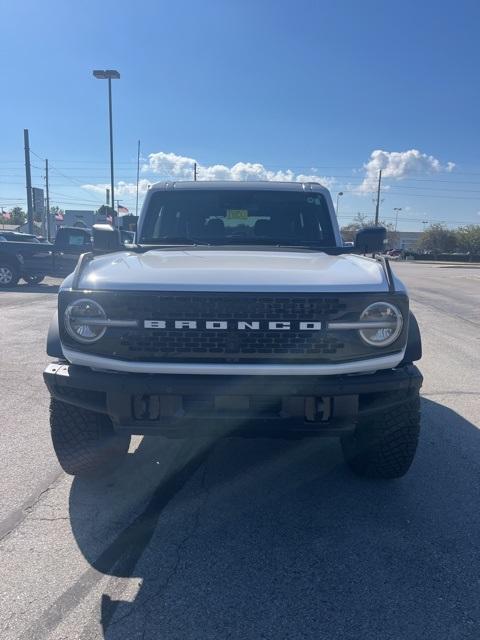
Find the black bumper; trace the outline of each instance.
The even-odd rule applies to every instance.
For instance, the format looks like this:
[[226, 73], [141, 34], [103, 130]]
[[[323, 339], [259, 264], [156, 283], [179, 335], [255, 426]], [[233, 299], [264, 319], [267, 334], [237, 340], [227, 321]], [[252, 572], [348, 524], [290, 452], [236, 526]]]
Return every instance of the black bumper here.
[[44, 372], [44, 379], [52, 397], [63, 402], [109, 415], [116, 430], [136, 434], [152, 434], [174, 437], [190, 437], [195, 435], [336, 436], [353, 429], [359, 417], [375, 414], [408, 401], [420, 389], [423, 379], [418, 369], [413, 365], [367, 374], [336, 376], [237, 376], [133, 374], [93, 371], [85, 367], [63, 364], [49, 364]]

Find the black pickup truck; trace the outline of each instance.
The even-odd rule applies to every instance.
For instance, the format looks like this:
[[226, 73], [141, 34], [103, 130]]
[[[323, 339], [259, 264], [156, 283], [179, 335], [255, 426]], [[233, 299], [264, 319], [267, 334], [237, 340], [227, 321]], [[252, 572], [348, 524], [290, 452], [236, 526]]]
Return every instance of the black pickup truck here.
[[[0, 231], [0, 287], [15, 286], [21, 278], [29, 284], [39, 284], [45, 276], [64, 277], [73, 271], [80, 255], [92, 249], [91, 229], [72, 227], [62, 227], [58, 229], [54, 243], [40, 242], [36, 236], [28, 234]], [[131, 232], [122, 232], [122, 240], [126, 243], [133, 240]]]

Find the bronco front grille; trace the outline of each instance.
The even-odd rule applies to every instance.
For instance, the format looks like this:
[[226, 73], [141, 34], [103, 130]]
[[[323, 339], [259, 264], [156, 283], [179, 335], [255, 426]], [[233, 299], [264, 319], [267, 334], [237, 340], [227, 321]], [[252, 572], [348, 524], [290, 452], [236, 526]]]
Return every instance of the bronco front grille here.
[[344, 343], [337, 339], [328, 336], [322, 337], [303, 331], [303, 333], [292, 331], [287, 336], [282, 332], [274, 333], [267, 331], [256, 331], [239, 336], [238, 332], [228, 331], [203, 330], [191, 331], [159, 331], [154, 330], [148, 336], [136, 331], [130, 331], [123, 334], [120, 343], [122, 347], [135, 356], [156, 358], [159, 353], [167, 357], [183, 356], [191, 353], [195, 358], [202, 354], [235, 355], [310, 354], [334, 354], [340, 349], [344, 349]]
[[177, 320], [241, 320], [309, 320], [336, 316], [346, 309], [346, 303], [337, 297], [326, 297], [291, 294], [285, 295], [222, 294], [215, 295], [207, 294], [161, 294], [150, 293], [134, 295], [130, 298], [117, 296], [116, 300], [111, 302], [109, 306], [113, 313], [131, 317], [141, 317], [145, 319], [155, 319], [161, 317], [166, 320], [172, 319]]
[[[378, 349], [374, 350], [362, 342], [357, 331], [331, 331], [327, 329], [328, 322], [353, 321], [358, 319], [363, 309], [371, 302], [379, 299], [378, 295], [342, 294], [344, 295], [280, 293], [276, 294], [226, 293], [110, 292], [96, 292], [92, 295], [104, 308], [109, 319], [137, 319], [138, 328], [109, 327], [103, 339], [91, 345], [81, 345], [80, 349], [99, 355], [126, 360], [149, 362], [236, 362], [243, 363], [266, 362], [272, 363], [339, 362], [380, 355]], [[288, 330], [270, 330], [267, 324], [273, 321], [290, 322], [292, 328]], [[255, 330], [238, 330], [237, 321], [258, 322], [260, 327]], [[227, 321], [228, 328], [219, 330], [206, 328], [205, 321]], [[298, 329], [301, 322], [320, 322], [322, 329], [312, 331]], [[197, 327], [177, 329], [173, 326], [175, 321], [197, 321]], [[145, 321], [165, 320], [165, 328], [145, 328]], [[79, 345], [63, 332], [62, 340], [79, 351]], [[402, 347], [395, 343], [390, 349], [382, 350], [382, 354], [398, 350]]]

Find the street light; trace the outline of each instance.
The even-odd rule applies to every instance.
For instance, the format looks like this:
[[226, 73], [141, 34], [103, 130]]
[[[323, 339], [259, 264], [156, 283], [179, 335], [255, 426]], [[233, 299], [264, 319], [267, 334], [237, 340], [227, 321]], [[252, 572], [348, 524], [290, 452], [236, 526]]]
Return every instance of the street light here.
[[425, 231], [426, 225], [430, 222], [427, 220], [423, 220], [422, 222], [423, 226], [424, 224], [423, 231]]
[[402, 212], [402, 208], [396, 207], [395, 206], [393, 210], [396, 212], [395, 225], [395, 233], [397, 230], [398, 218], [398, 214], [401, 210]]
[[111, 79], [120, 79], [120, 73], [115, 70], [94, 70], [93, 73], [94, 77], [98, 79], [108, 80], [109, 113], [110, 148], [110, 161], [111, 185], [112, 220], [113, 226], [115, 226], [114, 193], [114, 172], [113, 149], [113, 133], [112, 110], [112, 98]]
[[343, 192], [339, 192], [337, 193], [336, 206], [336, 214], [338, 218], [339, 204], [339, 197], [344, 195]]

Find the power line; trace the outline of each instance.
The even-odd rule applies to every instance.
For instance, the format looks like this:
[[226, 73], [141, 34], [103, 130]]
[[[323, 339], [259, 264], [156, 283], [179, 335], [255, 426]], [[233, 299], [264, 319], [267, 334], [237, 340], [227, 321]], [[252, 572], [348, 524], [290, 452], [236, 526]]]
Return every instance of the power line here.
[[[72, 199], [76, 199], [70, 194], [66, 194], [58, 192], [52, 192], [51, 190], [51, 194], [58, 195], [61, 197], [66, 197]], [[94, 203], [101, 201], [100, 195], [98, 200], [89, 199], [87, 198], [83, 198], [83, 201], [88, 201]]]
[[[441, 218], [431, 217], [433, 216], [428, 216], [430, 222], [443, 222], [447, 224], [472, 224], [472, 220], [456, 220], [449, 222], [445, 220], [445, 216]], [[337, 216], [341, 219], [349, 220], [353, 220], [358, 214], [367, 216], [371, 217], [371, 213], [363, 212], [356, 212], [355, 214], [347, 215], [343, 215]], [[402, 222], [421, 222], [426, 216], [422, 216], [418, 218], [408, 218], [402, 217]], [[381, 221], [394, 221], [396, 217], [390, 216], [381, 216]]]
[[73, 183], [78, 185], [83, 186], [83, 183], [80, 181], [76, 180], [76, 179], [66, 175], [60, 171], [56, 168], [52, 166], [50, 168], [54, 170], [57, 173]]
[[[391, 176], [386, 178], [383, 176], [385, 180], [393, 181], [393, 186], [390, 182], [392, 188], [397, 186], [403, 188], [420, 188], [418, 187], [405, 185], [405, 183], [413, 182], [424, 183], [439, 183], [455, 185], [466, 185], [471, 184], [475, 185], [480, 184], [480, 180], [456, 180], [453, 178], [448, 179], [434, 178], [416, 178], [412, 177], [396, 178]], [[79, 178], [79, 172], [86, 172], [85, 178], [105, 177], [103, 171], [101, 174], [93, 172], [96, 168], [92, 166], [90, 167], [62, 167], [63, 171], [55, 167], [55, 169], [59, 175], [70, 181], [79, 182], [78, 178], [73, 177], [64, 173], [64, 171], [74, 171]], [[363, 184], [368, 177], [356, 175], [345, 175], [334, 174], [327, 176], [316, 176], [320, 179], [326, 177], [338, 180], [343, 179], [348, 181], [353, 184]], [[2, 170], [5, 171], [14, 172], [20, 175], [21, 171], [20, 167], [17, 168], [9, 167]], [[171, 176], [168, 174], [157, 174], [157, 177], [167, 176], [178, 180], [178, 176]], [[126, 175], [130, 176], [130, 172], [125, 168]], [[132, 166], [134, 163], [127, 163]], [[426, 189], [431, 187], [422, 187]], [[40, 166], [36, 168], [42, 169]], [[374, 190], [372, 185], [372, 191]]]
[[44, 162], [45, 160], [46, 159], [42, 157], [32, 150], [30, 149], [31, 154], [33, 155]]

